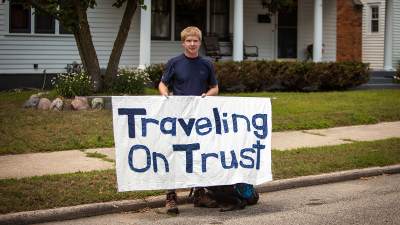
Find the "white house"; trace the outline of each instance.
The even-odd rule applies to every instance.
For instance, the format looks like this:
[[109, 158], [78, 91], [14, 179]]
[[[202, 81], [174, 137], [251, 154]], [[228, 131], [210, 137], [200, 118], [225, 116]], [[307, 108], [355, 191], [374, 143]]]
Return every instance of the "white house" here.
[[[297, 10], [266, 16], [268, 12], [264, 5], [267, 0], [145, 0], [148, 10], [138, 8], [121, 58], [120, 65], [146, 66], [152, 63], [164, 63], [171, 57], [182, 52], [179, 36], [180, 31], [187, 25], [195, 25], [201, 28], [204, 34], [218, 33], [222, 45], [228, 41], [233, 40], [233, 57], [226, 59], [243, 60], [243, 44], [257, 46], [259, 51], [258, 59], [305, 60], [307, 46], [313, 44], [313, 61], [322, 61], [360, 60], [371, 63], [373, 69], [392, 69], [400, 59], [400, 1], [394, 0], [329, 0], [297, 0]], [[66, 33], [56, 20], [46, 16], [34, 14], [34, 9], [24, 9], [18, 5], [12, 5], [7, 1], [0, 5], [0, 78], [7, 75], [7, 79], [27, 74], [31, 77], [45, 73], [55, 73], [64, 72], [67, 64], [80, 60], [73, 35]], [[123, 10], [111, 7], [113, 0], [97, 0], [97, 7], [88, 11], [88, 18], [101, 67], [105, 67], [117, 33]], [[362, 15], [362, 30], [353, 32], [353, 26], [346, 21], [361, 22], [357, 16], [351, 16], [348, 12]], [[386, 5], [393, 5], [389, 9]], [[372, 30], [377, 27], [378, 31]]]
[[400, 63], [400, 1], [396, 0], [362, 0], [363, 6], [362, 42], [362, 61], [370, 63], [370, 68], [378, 70], [392, 70], [396, 68], [396, 65]]

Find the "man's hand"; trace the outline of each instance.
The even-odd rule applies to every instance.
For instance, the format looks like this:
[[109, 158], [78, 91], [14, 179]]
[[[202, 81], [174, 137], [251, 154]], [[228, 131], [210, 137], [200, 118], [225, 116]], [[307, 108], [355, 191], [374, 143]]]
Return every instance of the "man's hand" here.
[[169, 95], [168, 87], [161, 81], [159, 84], [158, 88], [159, 90], [160, 95], [165, 96], [167, 99]]

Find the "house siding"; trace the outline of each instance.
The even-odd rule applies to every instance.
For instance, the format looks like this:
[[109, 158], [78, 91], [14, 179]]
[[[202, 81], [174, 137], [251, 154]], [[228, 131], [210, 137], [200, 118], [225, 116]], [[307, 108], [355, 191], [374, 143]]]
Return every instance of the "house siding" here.
[[258, 14], [267, 14], [267, 9], [263, 9], [260, 0], [248, 0], [244, 6], [244, 19], [243, 23], [244, 41], [245, 45], [257, 46], [259, 50], [259, 55], [258, 59], [265, 59], [269, 60], [274, 59], [276, 54], [275, 43], [275, 28], [276, 18], [273, 16], [271, 16], [271, 23], [258, 23]]
[[[306, 59], [306, 50], [307, 46], [313, 43], [314, 25], [314, 0], [298, 0], [298, 59], [302, 60]], [[328, 0], [323, 0], [323, 35], [324, 51], [322, 57], [322, 61], [336, 61], [336, 19], [337, 15], [336, 10], [336, 1]]]
[[[66, 65], [74, 61], [81, 62], [73, 35], [48, 35], [26, 34], [8, 34], [8, 1], [4, 4], [0, 4], [0, 74], [36, 73], [41, 75], [46, 69], [46, 73], [55, 73], [64, 72]], [[101, 67], [105, 68], [115, 40], [124, 10], [111, 7], [113, 0], [98, 0], [96, 8], [88, 10], [88, 18], [92, 32], [93, 42], [96, 49], [99, 61]], [[244, 44], [249, 45], [256, 45], [259, 49], [259, 59], [275, 60], [277, 50], [276, 17], [271, 15], [271, 23], [258, 23], [258, 15], [268, 12], [262, 6], [259, 0], [246, 0], [244, 7]], [[305, 60], [305, 48], [313, 42], [313, 6], [314, 0], [298, 0], [298, 59]], [[334, 61], [336, 57], [336, 1], [324, 0], [323, 24], [324, 28], [323, 41], [325, 48], [323, 56], [323, 61]], [[140, 9], [137, 9], [121, 58], [120, 66], [139, 65], [140, 31]], [[170, 58], [182, 52], [182, 47], [180, 41], [151, 41], [151, 63], [164, 63]], [[231, 1], [230, 15], [233, 19], [233, 1]], [[34, 69], [34, 64], [38, 64], [38, 69]], [[233, 20], [230, 21], [231, 33]]]
[[[363, 7], [362, 38], [362, 62], [370, 64], [370, 68], [376, 70], [382, 70], [384, 65], [384, 41], [385, 19], [385, 0], [362, 0], [364, 7]], [[375, 33], [370, 33], [370, 5], [379, 5], [379, 32]]]
[[5, 11], [5, 6], [6, 8], [5, 4], [0, 4], [0, 38], [2, 38], [5, 32], [6, 24], [7, 21], [8, 23], [8, 19], [6, 18]]
[[336, 61], [337, 50], [337, 12], [336, 8], [337, 2], [336, 0], [324, 0], [323, 3], [323, 40], [324, 46], [323, 61]]
[[391, 0], [393, 1], [393, 17], [392, 22], [393, 20], [393, 25], [392, 32], [393, 30], [392, 36], [393, 34], [392, 38], [393, 42], [392, 41], [393, 47], [392, 45], [393, 52], [392, 61], [393, 59], [393, 64], [392, 64], [394, 68], [397, 68], [398, 64], [400, 64], [400, 1], [395, 0]]
[[[75, 61], [80, 62], [80, 58], [73, 35], [49, 35], [27, 34], [9, 34], [7, 30], [8, 25], [3, 21], [8, 21], [8, 3], [0, 4], [0, 30], [1, 34], [0, 41], [0, 73], [6, 74], [29, 73], [43, 73], [45, 69], [47, 73], [56, 73], [65, 71], [66, 65]], [[124, 10], [112, 7], [112, 0], [98, 0], [96, 9], [88, 9], [88, 18], [95, 48], [96, 48], [99, 61], [101, 67], [106, 67], [108, 60], [119, 26], [120, 21]], [[138, 64], [139, 35], [138, 22], [138, 13], [136, 13], [135, 18], [132, 24], [133, 28], [131, 29], [120, 61], [122, 65]], [[32, 64], [38, 64], [38, 69], [34, 69]]]

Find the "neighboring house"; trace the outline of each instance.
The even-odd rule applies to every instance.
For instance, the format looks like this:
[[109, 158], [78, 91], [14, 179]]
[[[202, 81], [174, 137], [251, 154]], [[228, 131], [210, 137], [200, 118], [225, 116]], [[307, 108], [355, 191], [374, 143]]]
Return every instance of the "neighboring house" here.
[[362, 61], [370, 63], [370, 68], [377, 70], [393, 70], [400, 61], [400, 1], [396, 0], [362, 0], [363, 5], [362, 22], [363, 20], [362, 29]]
[[[307, 45], [313, 44], [313, 61], [342, 61], [353, 60], [369, 62], [374, 69], [383, 69], [383, 65], [389, 64], [393, 67], [400, 58], [400, 0], [386, 0], [393, 6], [386, 15], [390, 15], [390, 23], [385, 23], [385, 0], [303, 0], [298, 0], [297, 9], [290, 12], [282, 12], [275, 15], [267, 15], [268, 11], [264, 6], [268, 0], [144, 0], [149, 10], [138, 9], [136, 14], [121, 58], [120, 65], [146, 66], [152, 63], [165, 63], [169, 58], [182, 52], [179, 34], [182, 29], [188, 25], [198, 25], [203, 31], [204, 35], [215, 32], [220, 38], [221, 46], [232, 40], [232, 56], [224, 59], [243, 60], [243, 44], [257, 46], [259, 51], [257, 59], [306, 60]], [[17, 5], [11, 5], [7, 1], [0, 5], [0, 89], [9, 88], [17, 83], [34, 79], [43, 80], [43, 74], [64, 72], [67, 64], [80, 60], [73, 35], [69, 34], [51, 17], [35, 14], [33, 9], [25, 9]], [[88, 11], [88, 16], [94, 41], [101, 67], [106, 67], [107, 63], [118, 29], [123, 10], [111, 7], [113, 0], [97, 0], [97, 7]], [[390, 38], [385, 39], [385, 24], [391, 27]], [[378, 32], [370, 32], [378, 26]], [[373, 8], [378, 4], [378, 9]], [[384, 61], [385, 52], [387, 56]]]

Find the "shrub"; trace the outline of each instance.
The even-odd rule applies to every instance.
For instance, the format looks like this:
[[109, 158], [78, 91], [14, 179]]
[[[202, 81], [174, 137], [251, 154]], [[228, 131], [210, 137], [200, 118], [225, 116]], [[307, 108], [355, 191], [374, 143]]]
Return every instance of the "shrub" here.
[[[284, 91], [306, 91], [329, 90], [341, 90], [351, 88], [365, 83], [369, 80], [368, 65], [360, 62], [323, 62], [319, 63], [309, 62], [284, 62], [260, 60], [254, 61], [244, 61], [240, 62], [228, 61], [222, 61], [214, 63], [220, 91], [223, 92], [248, 92], [277, 90]], [[164, 64], [153, 64], [145, 70], [149, 74], [153, 85], [157, 88], [164, 70]]]
[[158, 85], [161, 80], [161, 78], [165, 68], [165, 65], [163, 64], [153, 64], [149, 66], [145, 69], [145, 70], [148, 75], [149, 75], [149, 79], [151, 80], [151, 83], [154, 88], [158, 88]]
[[321, 65], [310, 62], [281, 62], [281, 66], [279, 72], [279, 78], [283, 87], [287, 90], [301, 91], [308, 90], [315, 90], [318, 88], [320, 80], [316, 69]]
[[369, 78], [368, 69], [368, 65], [358, 62], [319, 63], [307, 62], [288, 62], [266, 61], [244, 61], [242, 62], [217, 62], [215, 65], [221, 91], [225, 92], [256, 91], [282, 90], [289, 91], [305, 91], [328, 90], [341, 90], [353, 87], [367, 82]]
[[145, 70], [140, 69], [133, 67], [122, 67], [124, 68], [120, 68], [116, 77], [113, 82], [112, 89], [113, 92], [128, 94], [136, 95], [139, 94], [143, 94], [146, 86], [150, 81], [149, 75], [147, 74]]
[[74, 72], [70, 73], [63, 73], [59, 74], [52, 80], [52, 84], [54, 85], [56, 93], [61, 96], [65, 97], [82, 96], [89, 95], [93, 92], [91, 80], [87, 73], [83, 71], [82, 71], [78, 73]]
[[368, 82], [369, 78], [369, 70], [368, 65], [358, 62], [339, 62], [335, 63], [327, 63], [328, 67], [327, 69], [328, 73], [324, 73], [321, 77], [321, 90], [341, 90], [350, 88], [355, 87], [364, 83]]
[[281, 88], [281, 83], [278, 75], [279, 73], [278, 72], [280, 68], [280, 63], [277, 61], [267, 61], [264, 60], [260, 61], [256, 61], [258, 74], [256, 75], [256, 79], [260, 86], [260, 91], [271, 90], [276, 90]]
[[241, 64], [241, 68], [239, 78], [241, 80], [241, 84], [245, 87], [243, 87], [244, 91], [259, 91], [261, 90], [263, 85], [262, 85], [260, 77], [261, 73], [261, 71], [259, 71], [258, 62], [256, 61], [243, 61]]
[[241, 67], [241, 63], [237, 62], [229, 61], [225, 62], [221, 62], [215, 63], [215, 69], [218, 81], [219, 88], [221, 92], [239, 92], [244, 91], [245, 87], [242, 83], [240, 79]]

